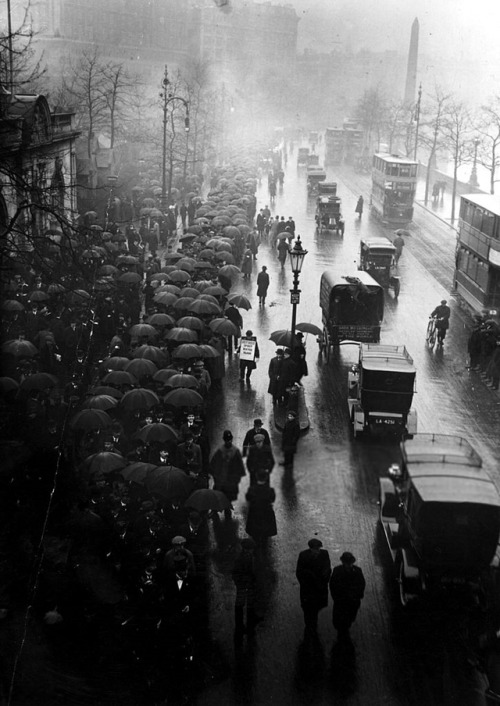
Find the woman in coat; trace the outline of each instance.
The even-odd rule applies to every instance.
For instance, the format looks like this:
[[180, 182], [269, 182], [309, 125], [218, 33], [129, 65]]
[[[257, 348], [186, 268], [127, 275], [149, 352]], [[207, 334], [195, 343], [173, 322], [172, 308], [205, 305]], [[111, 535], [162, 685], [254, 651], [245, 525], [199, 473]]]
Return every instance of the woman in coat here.
[[252, 272], [252, 268], [253, 256], [251, 251], [248, 247], [244, 252], [241, 266], [241, 270], [245, 279], [250, 277]]
[[269, 475], [268, 471], [264, 469], [260, 469], [257, 473], [257, 484], [251, 485], [246, 495], [246, 499], [249, 505], [246, 527], [247, 534], [259, 545], [265, 544], [267, 538], [277, 535], [276, 519], [273, 506], [276, 497], [274, 489], [269, 486]]

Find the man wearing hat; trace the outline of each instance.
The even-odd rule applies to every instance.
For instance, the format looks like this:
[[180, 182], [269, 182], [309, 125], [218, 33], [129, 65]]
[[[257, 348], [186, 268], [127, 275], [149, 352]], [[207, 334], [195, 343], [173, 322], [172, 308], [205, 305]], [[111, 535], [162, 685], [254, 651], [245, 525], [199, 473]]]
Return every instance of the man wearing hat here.
[[279, 464], [284, 466], [286, 470], [293, 470], [293, 460], [297, 449], [297, 445], [300, 437], [300, 426], [296, 412], [289, 410], [287, 413], [286, 420], [282, 434], [282, 448], [284, 455], [284, 460]]
[[176, 565], [181, 561], [185, 561], [189, 572], [192, 577], [195, 573], [195, 566], [194, 557], [191, 551], [186, 548], [186, 537], [179, 535], [173, 537], [171, 544], [172, 546], [170, 550], [166, 552], [163, 563], [163, 567], [165, 578], [167, 578], [175, 573]]
[[[241, 477], [245, 475], [245, 469], [241, 453], [237, 447], [233, 444], [233, 436], [231, 430], [225, 430], [223, 434], [223, 443], [214, 453], [210, 461], [210, 472], [214, 479], [214, 488], [224, 493], [230, 502], [234, 501], [238, 497], [239, 485]], [[225, 510], [225, 519], [231, 519], [231, 507]]]
[[437, 340], [438, 346], [442, 346], [446, 335], [446, 332], [449, 327], [449, 321], [451, 313], [450, 307], [447, 304], [447, 300], [441, 300], [440, 305], [435, 308], [431, 314], [431, 318], [436, 318]]
[[341, 564], [335, 567], [332, 572], [329, 584], [330, 591], [334, 604], [332, 618], [333, 624], [338, 633], [339, 639], [349, 639], [349, 630], [355, 619], [363, 597], [366, 585], [362, 570], [355, 565], [356, 559], [350, 552], [346, 551], [340, 557]]
[[[240, 369], [240, 380], [243, 380], [246, 372], [246, 380], [249, 382], [252, 371], [257, 368], [256, 362], [260, 357], [260, 353], [256, 338], [251, 330], [247, 330], [245, 336], [241, 338], [240, 344], [238, 348], [238, 352], [240, 355], [239, 371]], [[253, 350], [253, 359], [241, 358], [245, 341], [254, 341], [255, 343]]]
[[300, 597], [301, 605], [304, 615], [306, 637], [310, 637], [316, 633], [318, 616], [319, 611], [328, 605], [328, 583], [331, 572], [331, 565], [328, 551], [322, 549], [323, 543], [315, 537], [309, 540], [307, 549], [300, 552], [297, 563], [296, 574], [300, 587]]
[[284, 357], [283, 349], [279, 348], [276, 350], [276, 354], [270, 361], [268, 371], [269, 380], [268, 393], [272, 395], [273, 399], [273, 404], [277, 404], [279, 400], [278, 393], [279, 385]]
[[265, 429], [262, 424], [262, 420], [258, 418], [254, 420], [254, 424], [253, 428], [248, 431], [245, 436], [243, 444], [243, 457], [245, 457], [249, 451], [249, 447], [255, 444], [255, 436], [259, 434], [264, 436], [264, 443], [269, 446], [271, 445], [269, 434]]
[[272, 472], [275, 462], [271, 447], [270, 445], [265, 443], [265, 435], [259, 433], [254, 436], [254, 444], [250, 445], [249, 448], [247, 462], [247, 466], [250, 476], [250, 485], [254, 485], [256, 482], [257, 472], [264, 469], [269, 475]]

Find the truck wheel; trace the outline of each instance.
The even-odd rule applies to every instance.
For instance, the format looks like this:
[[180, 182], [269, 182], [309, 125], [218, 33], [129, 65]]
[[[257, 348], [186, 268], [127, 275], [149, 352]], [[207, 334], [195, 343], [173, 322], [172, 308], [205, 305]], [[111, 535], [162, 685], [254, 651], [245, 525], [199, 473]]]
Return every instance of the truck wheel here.
[[325, 326], [323, 331], [324, 349], [326, 361], [329, 362], [330, 356], [330, 352], [331, 344], [329, 336], [328, 331]]
[[400, 291], [400, 281], [398, 280], [396, 280], [394, 284], [394, 295], [396, 299], [398, 298]]

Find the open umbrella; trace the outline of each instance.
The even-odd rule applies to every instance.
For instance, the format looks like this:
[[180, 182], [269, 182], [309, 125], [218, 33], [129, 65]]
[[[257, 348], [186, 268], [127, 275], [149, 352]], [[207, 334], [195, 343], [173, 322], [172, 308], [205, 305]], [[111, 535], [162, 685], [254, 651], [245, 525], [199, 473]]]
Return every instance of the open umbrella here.
[[5, 300], [2, 304], [2, 308], [4, 311], [19, 312], [24, 311], [25, 309], [24, 305], [20, 302], [16, 300], [8, 299], [10, 300]]
[[164, 403], [175, 407], [195, 407], [203, 404], [203, 398], [199, 393], [192, 389], [186, 388], [177, 388], [165, 394]]
[[130, 265], [135, 265], [139, 264], [139, 260], [137, 257], [130, 255], [119, 255], [116, 261], [117, 265], [123, 264]]
[[47, 293], [41, 290], [33, 290], [28, 296], [28, 301], [33, 302], [40, 302], [47, 301], [50, 297]]
[[194, 270], [195, 266], [196, 260], [193, 258], [184, 257], [176, 263], [178, 269], [180, 270], [184, 270], [188, 272], [192, 272]]
[[143, 410], [147, 410], [159, 404], [159, 398], [155, 393], [148, 389], [142, 388], [138, 388], [126, 392], [119, 403], [121, 407], [129, 411]]
[[217, 318], [212, 320], [209, 324], [209, 328], [214, 332], [224, 336], [231, 336], [240, 337], [240, 328], [227, 318]]
[[117, 281], [122, 283], [129, 284], [137, 284], [142, 282], [142, 277], [138, 273], [132, 272], [126, 272], [119, 276]]
[[178, 370], [171, 368], [164, 368], [157, 371], [153, 376], [153, 380], [156, 382], [167, 383], [170, 378], [174, 375], [178, 374]]
[[112, 452], [99, 452], [88, 457], [84, 463], [89, 473], [94, 474], [107, 474], [125, 467], [127, 463], [126, 459], [120, 454]]
[[234, 264], [227, 261], [227, 264], [222, 266], [219, 270], [219, 274], [231, 279], [235, 279], [241, 274], [241, 270]]
[[137, 347], [133, 353], [133, 358], [145, 358], [150, 360], [157, 364], [160, 367], [166, 364], [167, 360], [167, 355], [159, 348], [154, 346], [145, 345]]
[[136, 382], [136, 378], [130, 373], [123, 370], [110, 371], [104, 378], [102, 382], [106, 385], [132, 385]]
[[296, 325], [295, 329], [301, 332], [308, 333], [315, 335], [321, 335], [323, 331], [319, 327], [311, 323], [307, 322], [302, 322], [297, 324]]
[[219, 306], [219, 304], [217, 300], [213, 295], [204, 292], [200, 294], [199, 294], [198, 298], [201, 300], [211, 302], [216, 305]]
[[130, 361], [130, 359], [126, 357], [118, 356], [113, 356], [103, 361], [100, 367], [102, 371], [111, 372], [111, 371], [124, 370]]
[[160, 281], [164, 281], [168, 279], [168, 273], [164, 271], [163, 272], [159, 272], [152, 275], [149, 279], [152, 282]]
[[173, 308], [177, 311], [188, 311], [191, 304], [195, 301], [193, 297], [188, 297], [182, 296], [173, 304]]
[[179, 345], [175, 348], [172, 354], [174, 358], [186, 359], [197, 358], [201, 357], [201, 349], [199, 345], [192, 343], [188, 343]]
[[146, 376], [152, 376], [158, 369], [157, 365], [151, 360], [144, 358], [137, 358], [128, 362], [125, 370], [135, 376], [138, 380]]
[[273, 341], [276, 345], [289, 347], [291, 345], [292, 337], [291, 331], [287, 330], [278, 330], [271, 333], [269, 340]]
[[219, 306], [212, 303], [212, 302], [196, 299], [189, 307], [188, 311], [198, 314], [220, 314], [221, 310]]
[[89, 391], [89, 395], [94, 396], [98, 396], [102, 395], [106, 396], [110, 396], [118, 400], [123, 396], [123, 393], [119, 390], [115, 388], [110, 386], [101, 385], [90, 389]]
[[82, 407], [84, 409], [96, 409], [106, 411], [113, 408], [117, 406], [118, 401], [114, 396], [104, 394], [100, 394], [89, 397], [83, 404]]
[[199, 387], [199, 383], [196, 377], [192, 375], [181, 373], [179, 373], [172, 376], [167, 380], [166, 385], [172, 388], [186, 388], [195, 389]]
[[247, 297], [241, 294], [230, 294], [227, 298], [228, 302], [229, 302], [238, 308], [242, 308], [248, 310], [252, 308], [250, 303]]
[[172, 326], [175, 324], [175, 320], [170, 315], [163, 313], [156, 313], [147, 318], [147, 323], [156, 327], [160, 327]]
[[152, 326], [148, 324], [134, 324], [129, 330], [130, 335], [134, 337], [150, 337], [152, 338], [157, 336], [158, 334], [157, 330]]
[[134, 482], [139, 484], [143, 484], [149, 472], [150, 472], [155, 468], [154, 464], [142, 462], [135, 462], [119, 470], [119, 473], [123, 479], [129, 482]]
[[168, 253], [164, 256], [164, 260], [167, 262], [174, 263], [183, 258], [183, 256], [181, 253], [177, 253], [171, 252], [173, 253]]
[[196, 288], [192, 287], [183, 287], [181, 291], [181, 295], [182, 297], [186, 297], [197, 298], [198, 297], [200, 293]]
[[170, 273], [169, 273], [168, 277], [169, 281], [174, 282], [186, 282], [191, 278], [190, 274], [189, 274], [183, 270], [176, 270]]
[[38, 355], [38, 348], [29, 341], [18, 339], [7, 341], [2, 345], [2, 353], [7, 353], [16, 357], [17, 358], [33, 358], [33, 356]]
[[[189, 232], [179, 238], [179, 242], [183, 243], [190, 242], [197, 236], [197, 233], [193, 232], [189, 233]], [[195, 227], [196, 226], [190, 226], [191, 229]]]
[[222, 287], [219, 285], [211, 285], [213, 286], [206, 287], [203, 291], [204, 294], [209, 294], [215, 296], [215, 297], [225, 295], [227, 294], [227, 290]]
[[157, 291], [160, 292], [165, 292], [175, 294], [176, 296], [180, 296], [181, 294], [181, 288], [178, 286], [171, 283], [169, 283], [160, 286]]
[[161, 304], [163, 306], [168, 307], [174, 305], [178, 298], [176, 294], [165, 291], [161, 291], [156, 293], [153, 298], [155, 303]]
[[209, 489], [200, 489], [194, 491], [183, 504], [200, 512], [207, 512], [211, 510], [217, 511], [221, 511], [229, 508], [231, 504], [228, 498], [220, 491]]
[[102, 429], [109, 427], [112, 421], [108, 414], [104, 411], [95, 409], [85, 409], [76, 413], [70, 421], [70, 426], [73, 430], [88, 431]]
[[183, 343], [196, 342], [198, 341], [198, 335], [196, 331], [188, 328], [180, 327], [175, 327], [168, 331], [165, 335], [165, 337], [167, 340], [179, 342]]
[[165, 498], [186, 498], [192, 492], [193, 486], [193, 480], [183, 470], [172, 467], [163, 469], [158, 467], [146, 477], [145, 483], [147, 490], [151, 493], [159, 495]]
[[0, 377], [0, 394], [4, 394], [18, 390], [19, 386], [18, 382], [12, 378], [8, 377]]
[[411, 232], [409, 230], [403, 229], [398, 229], [393, 232], [396, 234], [402, 236], [407, 237], [411, 236]]
[[44, 372], [38, 372], [40, 373], [35, 373], [29, 376], [22, 381], [19, 389], [24, 391], [39, 390], [55, 387], [58, 383], [57, 377]]
[[199, 344], [200, 353], [200, 357], [205, 358], [215, 358], [221, 355], [219, 351], [214, 347], [208, 344]]
[[203, 321], [199, 318], [195, 316], [185, 316], [177, 319], [177, 326], [178, 326], [194, 330], [195, 331], [199, 331], [203, 330], [204, 326]]
[[170, 442], [174, 443], [178, 441], [178, 434], [176, 430], [169, 425], [162, 423], [153, 423], [144, 426], [137, 434], [136, 437], [147, 443], [161, 443]]

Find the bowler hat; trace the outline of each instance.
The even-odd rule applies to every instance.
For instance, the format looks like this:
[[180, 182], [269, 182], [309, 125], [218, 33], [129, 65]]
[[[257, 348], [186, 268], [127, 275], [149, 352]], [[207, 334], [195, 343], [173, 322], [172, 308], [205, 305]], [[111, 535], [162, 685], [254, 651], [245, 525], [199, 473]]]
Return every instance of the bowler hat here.
[[256, 418], [255, 420], [254, 418], [254, 426], [262, 426], [262, 420], [260, 418]]
[[182, 545], [186, 543], [186, 538], [182, 536], [178, 535], [173, 538], [171, 543], [173, 544], [171, 545]]
[[320, 548], [324, 545], [322, 543], [319, 539], [315, 538], [313, 538], [308, 541], [308, 546], [311, 548]]
[[356, 559], [352, 553], [348, 552], [344, 552], [341, 556], [340, 559], [343, 564], [354, 564], [356, 561]]

